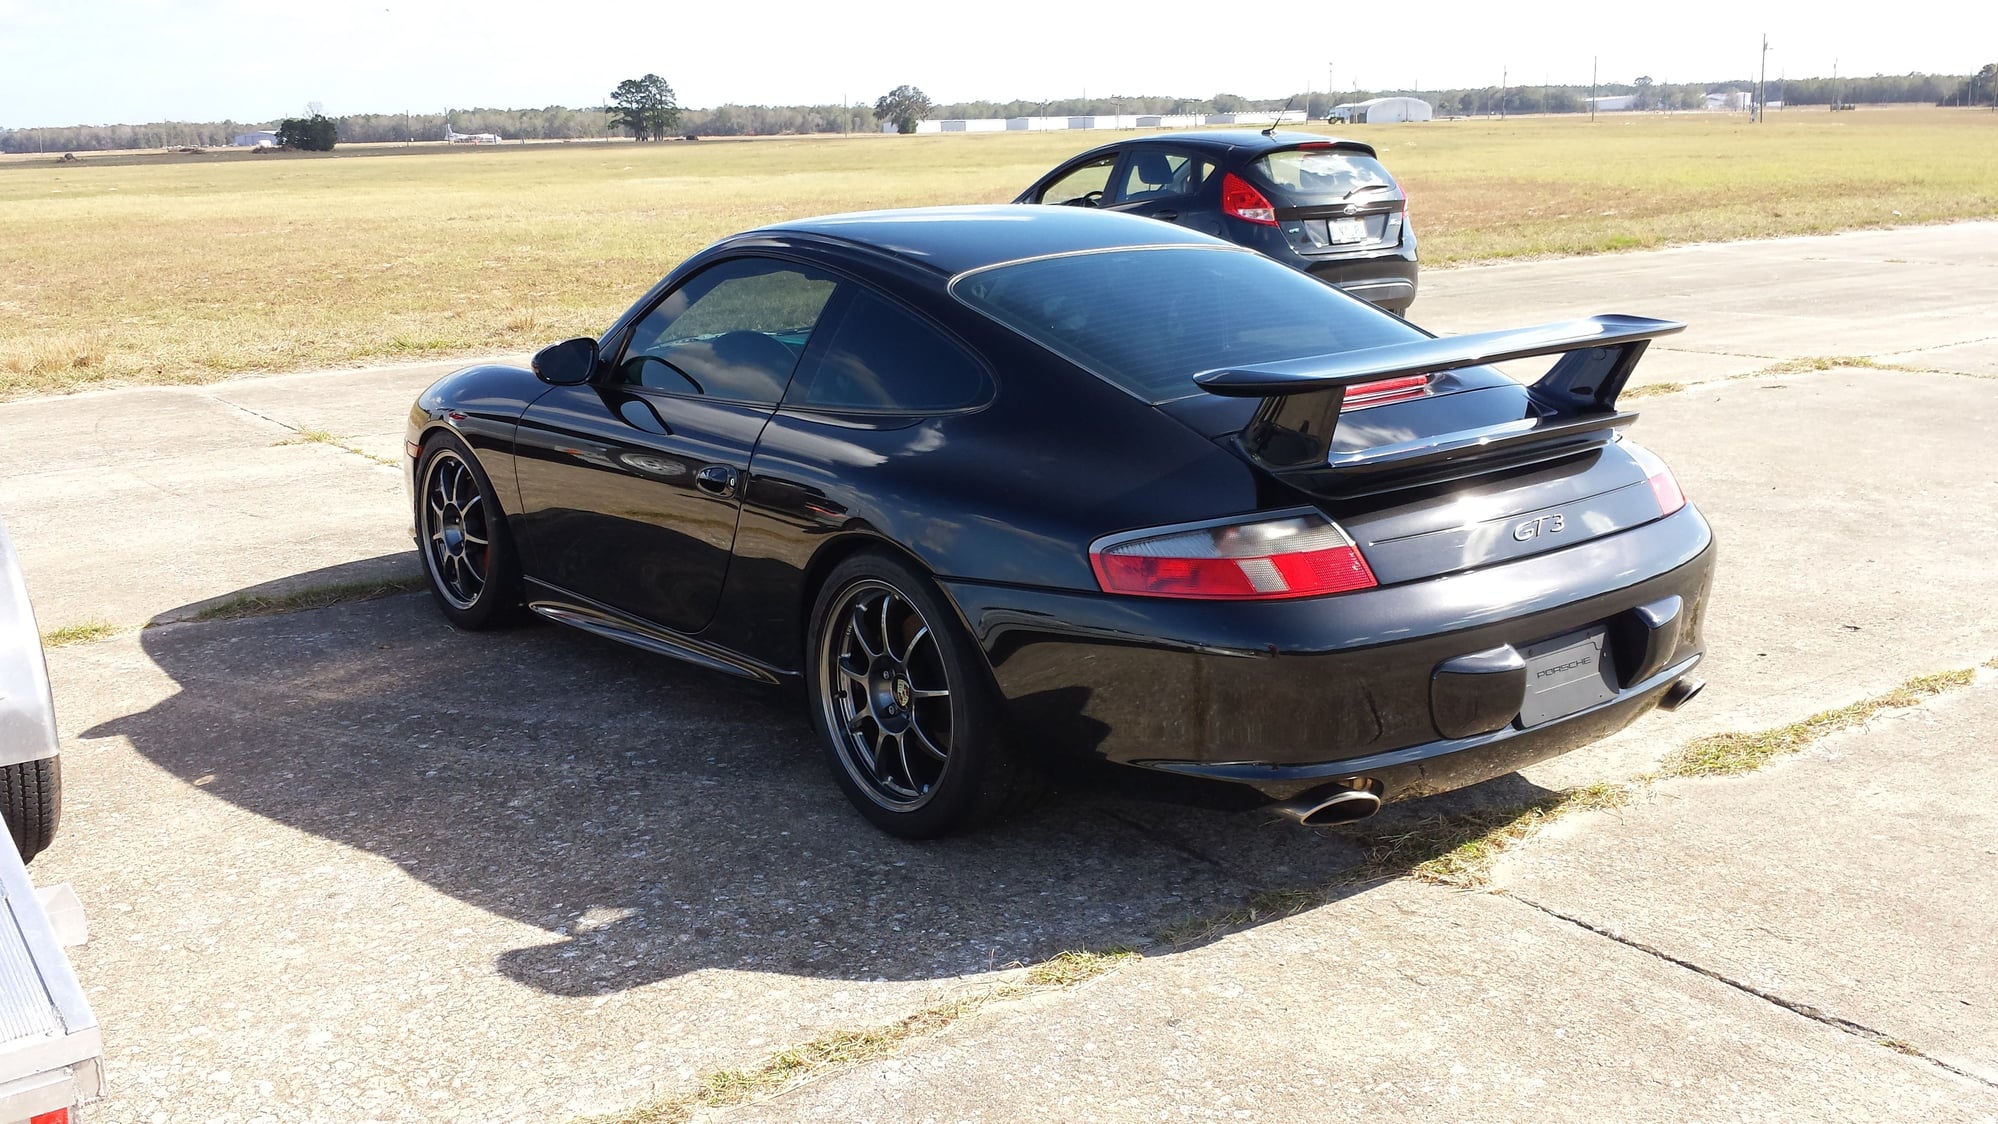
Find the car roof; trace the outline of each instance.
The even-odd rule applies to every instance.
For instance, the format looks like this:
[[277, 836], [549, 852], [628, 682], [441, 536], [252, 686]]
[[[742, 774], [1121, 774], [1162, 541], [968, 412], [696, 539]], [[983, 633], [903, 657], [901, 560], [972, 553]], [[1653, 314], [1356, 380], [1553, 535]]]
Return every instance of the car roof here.
[[1303, 132], [1279, 131], [1271, 134], [1246, 129], [1242, 130], [1204, 130], [1156, 134], [1127, 139], [1116, 144], [1169, 142], [1180, 145], [1230, 151], [1237, 149], [1267, 151], [1288, 148], [1307, 143], [1329, 143], [1339, 147], [1360, 150], [1372, 155], [1375, 151], [1371, 145], [1350, 139]]
[[953, 275], [994, 264], [1069, 252], [1160, 245], [1206, 245], [1237, 250], [1233, 243], [1155, 219], [1078, 207], [1001, 204], [892, 210], [833, 215], [790, 221], [750, 231], [747, 236], [806, 234], [857, 244]]

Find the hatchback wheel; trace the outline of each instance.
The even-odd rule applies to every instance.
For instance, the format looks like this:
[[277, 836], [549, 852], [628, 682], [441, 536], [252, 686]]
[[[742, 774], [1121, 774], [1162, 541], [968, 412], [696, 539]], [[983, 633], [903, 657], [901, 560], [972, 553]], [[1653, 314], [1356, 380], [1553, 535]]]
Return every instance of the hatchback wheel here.
[[933, 581], [893, 556], [866, 553], [844, 561], [828, 577], [815, 603], [808, 646], [813, 716], [835, 777], [860, 812], [883, 830], [909, 838], [931, 837], [1017, 812], [1044, 788], [1040, 775], [1018, 757], [1003, 735], [1001, 703], [982, 658]]
[[505, 623], [516, 614], [520, 601], [519, 569], [503, 514], [499, 510], [489, 483], [468, 449], [453, 436], [442, 434], [431, 438], [418, 465], [416, 516], [418, 543], [431, 592], [449, 621], [460, 628], [479, 630]]

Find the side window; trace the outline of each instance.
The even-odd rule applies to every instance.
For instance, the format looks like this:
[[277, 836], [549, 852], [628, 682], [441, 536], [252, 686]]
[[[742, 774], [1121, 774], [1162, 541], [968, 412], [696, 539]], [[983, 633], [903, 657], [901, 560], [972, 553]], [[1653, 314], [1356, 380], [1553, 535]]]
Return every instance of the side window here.
[[737, 258], [708, 268], [669, 294], [637, 322], [618, 366], [619, 380], [625, 384], [741, 402], [773, 404], [779, 401], [820, 317], [838, 282], [830, 275], [803, 265], [766, 258]]
[[1157, 149], [1143, 149], [1132, 153], [1120, 176], [1116, 201], [1122, 203], [1197, 194], [1213, 172], [1215, 165], [1184, 153]]
[[1051, 184], [1039, 195], [1038, 202], [1045, 204], [1084, 206], [1098, 206], [1108, 187], [1111, 174], [1117, 162], [1117, 156], [1112, 154], [1073, 169]]
[[905, 413], [939, 412], [975, 405], [987, 395], [988, 381], [982, 367], [958, 346], [919, 318], [865, 289], [854, 288], [852, 299], [828, 330], [832, 333], [820, 358], [787, 398], [789, 404], [821, 410]]

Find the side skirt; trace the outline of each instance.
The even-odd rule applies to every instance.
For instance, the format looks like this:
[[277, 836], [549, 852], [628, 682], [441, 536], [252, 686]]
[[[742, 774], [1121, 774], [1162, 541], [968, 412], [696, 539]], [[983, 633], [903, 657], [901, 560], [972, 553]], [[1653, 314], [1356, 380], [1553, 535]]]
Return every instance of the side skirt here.
[[555, 586], [529, 578], [527, 606], [531, 611], [554, 621], [643, 650], [688, 662], [709, 669], [770, 684], [785, 683], [791, 676], [719, 646], [667, 630]]

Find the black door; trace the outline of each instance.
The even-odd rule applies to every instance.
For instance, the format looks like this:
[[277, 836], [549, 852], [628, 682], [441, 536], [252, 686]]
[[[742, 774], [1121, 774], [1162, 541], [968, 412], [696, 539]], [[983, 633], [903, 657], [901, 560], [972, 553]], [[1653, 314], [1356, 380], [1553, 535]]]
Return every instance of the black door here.
[[674, 289], [634, 324], [626, 339], [605, 342], [614, 353], [597, 383], [552, 389], [524, 413], [518, 431], [517, 473], [524, 514], [518, 524], [525, 569], [533, 577], [677, 632], [701, 630], [714, 614], [730, 560], [745, 474], [758, 437], [785, 390], [836, 283], [830, 274], [771, 257], [738, 257], [712, 265]]

